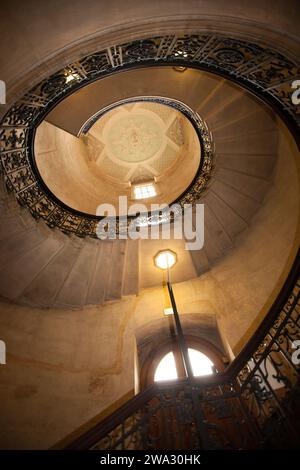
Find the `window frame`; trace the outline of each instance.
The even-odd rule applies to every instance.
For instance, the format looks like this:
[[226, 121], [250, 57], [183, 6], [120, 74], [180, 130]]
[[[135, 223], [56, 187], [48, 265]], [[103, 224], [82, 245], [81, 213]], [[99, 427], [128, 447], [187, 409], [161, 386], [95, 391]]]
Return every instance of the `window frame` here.
[[[177, 337], [171, 337], [171, 338], [162, 343], [160, 347], [151, 353], [150, 353], [148, 358], [145, 362], [140, 372], [140, 389], [142, 390], [153, 384], [166, 383], [170, 381], [157, 382], [154, 381], [154, 375], [157, 367], [162, 358], [169, 352], [173, 352], [178, 375], [178, 378], [171, 381], [179, 380], [185, 377], [185, 373], [178, 342]], [[198, 350], [207, 356], [214, 364], [219, 373], [225, 370], [224, 358], [224, 354], [212, 343], [202, 338], [190, 335], [185, 335], [185, 339], [187, 348]]]
[[[157, 196], [157, 191], [155, 183], [155, 182], [150, 181], [152, 182], [139, 183], [135, 184], [132, 185], [132, 195], [134, 200], [140, 200], [149, 199]], [[136, 190], [140, 190], [141, 194], [141, 197], [137, 197], [136, 192]], [[142, 194], [144, 189], [144, 197]]]

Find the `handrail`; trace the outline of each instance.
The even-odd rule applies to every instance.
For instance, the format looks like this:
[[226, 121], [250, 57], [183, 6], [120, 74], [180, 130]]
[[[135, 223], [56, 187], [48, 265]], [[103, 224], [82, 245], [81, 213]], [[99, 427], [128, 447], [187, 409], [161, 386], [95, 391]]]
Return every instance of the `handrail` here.
[[261, 342], [265, 336], [283, 308], [287, 300], [294, 288], [300, 275], [300, 249], [298, 249], [297, 254], [290, 271], [278, 295], [272, 305], [269, 311], [246, 344], [242, 349], [238, 355], [226, 369], [226, 373], [233, 374], [238, 372], [246, 358], [249, 358], [255, 349]]
[[155, 383], [133, 397], [110, 415], [98, 423], [85, 433], [77, 438], [65, 447], [66, 450], [70, 450], [74, 449], [79, 450], [89, 448], [100, 438], [101, 438], [111, 431], [119, 423], [131, 415], [133, 411], [143, 406], [151, 399], [155, 397], [156, 393], [162, 390], [167, 390], [171, 387], [175, 390], [181, 389], [183, 385], [187, 384], [186, 379], [180, 378], [173, 381], [166, 381], [161, 384]]
[[[282, 341], [272, 337], [269, 347], [265, 352], [257, 352], [263, 342], [284, 309], [295, 287], [300, 276], [300, 251], [299, 249], [289, 274], [276, 299], [272, 305], [267, 315], [262, 321], [256, 331], [233, 362], [228, 366], [226, 370], [215, 375], [197, 378], [194, 383], [204, 404], [210, 401], [222, 400], [226, 403], [230, 400], [239, 400], [254, 435], [253, 428], [258, 429], [258, 434], [263, 434], [262, 427], [271, 418], [274, 410], [278, 408], [282, 417], [287, 417], [274, 389], [268, 368], [272, 366], [276, 373], [271, 373], [278, 383], [282, 382], [287, 384], [287, 388], [290, 393], [289, 381], [291, 381], [290, 373], [285, 375], [280, 368], [283, 364], [274, 357], [279, 354], [284, 357], [285, 352], [281, 346]], [[181, 400], [186, 401], [191, 384], [185, 379], [179, 379], [162, 383], [155, 383], [135, 396], [113, 413], [70, 444], [64, 448], [69, 449], [85, 449], [90, 448], [114, 431], [118, 426], [122, 425], [122, 437], [117, 441], [123, 443], [133, 430], [125, 431], [125, 422], [137, 412], [148, 406], [151, 401], [163, 397], [161, 406], [165, 406], [167, 395], [177, 399], [172, 401], [172, 406], [175, 407], [181, 392]], [[299, 300], [300, 293], [295, 298], [286, 317], [285, 322], [289, 321]], [[149, 411], [147, 417], [148, 421], [158, 410], [159, 406]], [[263, 408], [271, 400], [275, 402], [271, 405], [272, 414]], [[255, 399], [255, 411], [251, 410], [249, 398]], [[251, 413], [257, 414], [258, 409], [259, 416], [254, 419]], [[264, 419], [259, 414], [267, 415]], [[140, 426], [135, 424], [135, 430]], [[281, 337], [283, 332], [279, 330]], [[219, 396], [217, 390], [221, 391]], [[299, 329], [300, 324], [296, 323]], [[209, 395], [213, 389], [213, 394]]]

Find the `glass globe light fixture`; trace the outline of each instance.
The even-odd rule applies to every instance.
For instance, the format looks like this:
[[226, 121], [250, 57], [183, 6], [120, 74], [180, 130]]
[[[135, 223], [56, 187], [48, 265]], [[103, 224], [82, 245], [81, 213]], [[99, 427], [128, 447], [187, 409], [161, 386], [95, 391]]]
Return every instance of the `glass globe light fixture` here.
[[160, 251], [154, 256], [154, 260], [155, 266], [163, 270], [168, 270], [174, 266], [177, 261], [177, 254], [171, 250], [170, 251], [169, 249]]

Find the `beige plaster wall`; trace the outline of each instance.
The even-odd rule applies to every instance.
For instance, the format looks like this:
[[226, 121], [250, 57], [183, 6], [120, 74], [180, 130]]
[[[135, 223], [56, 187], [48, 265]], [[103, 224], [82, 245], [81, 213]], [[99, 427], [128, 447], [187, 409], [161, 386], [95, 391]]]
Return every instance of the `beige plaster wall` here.
[[[135, 345], [134, 332], [145, 324], [162, 318], [165, 299], [163, 288], [144, 289], [138, 296], [131, 296], [105, 306], [92, 308], [82, 311], [53, 311], [27, 308], [5, 303], [0, 303], [0, 336], [7, 344], [7, 364], [0, 367], [0, 400], [1, 404], [0, 425], [0, 448], [48, 448], [102, 411], [134, 387], [134, 351]], [[198, 290], [197, 280], [179, 284], [175, 288], [178, 305], [182, 314], [203, 312], [208, 315], [217, 312], [215, 282], [211, 277], [205, 276]]]
[[[0, 338], [6, 341], [8, 354], [6, 366], [0, 365], [0, 448], [46, 448], [101, 411], [133, 387], [133, 356], [135, 328], [160, 317], [163, 304], [163, 293], [159, 288], [141, 291], [138, 297], [128, 297], [119, 302], [83, 311], [54, 311], [33, 309], [0, 303]], [[164, 31], [209, 29], [237, 33], [243, 30], [245, 35], [270, 42], [295, 53], [298, 47], [297, 38], [299, 26], [297, 16], [298, 2], [294, 0], [214, 1], [204, 0], [130, 1], [113, 0], [108, 4], [98, 0], [87, 1], [71, 0], [45, 2], [12, 0], [1, 5], [0, 78], [7, 82], [10, 102], [35, 82], [78, 57], [79, 53], [84, 54], [120, 40], [125, 40]], [[253, 222], [253, 227], [240, 242], [238, 250], [210, 272], [197, 279], [175, 286], [175, 293], [181, 313], [216, 313], [223, 332], [232, 346], [238, 350], [240, 338], [247, 334], [257, 315], [263, 315], [267, 305], [275, 294], [292, 258], [291, 246], [296, 238], [298, 203], [297, 168], [285, 166], [287, 144], [282, 143], [281, 167], [276, 176], [278, 184], [268, 195], [268, 200]]]
[[1, 4], [0, 78], [7, 82], [8, 99], [10, 103], [27, 88], [80, 56], [118, 42], [158, 34], [179, 31], [199, 31], [208, 30], [233, 34], [264, 41], [290, 54], [297, 54], [298, 44], [298, 20], [297, 16], [298, 4], [297, 0], [254, 0], [250, 2], [245, 0], [186, 0], [155, 0], [151, 2], [147, 0], [126, 0], [111, 0], [108, 5], [104, 0], [88, 0], [84, 4], [79, 0], [53, 0], [49, 3], [36, 0], [27, 0], [26, 4], [20, 0], [12, 0]]
[[[32, 309], [5, 303], [0, 303], [0, 337], [7, 344], [7, 365], [0, 365], [0, 448], [46, 448], [52, 445], [112, 404], [134, 387], [134, 334], [135, 330], [161, 317], [165, 299], [162, 288], [143, 289], [138, 296], [130, 296], [106, 305], [78, 311]], [[293, 159], [296, 155], [296, 149], [290, 137], [284, 140], [285, 129], [281, 128], [279, 140], [280, 156], [273, 189], [269, 192], [264, 206], [255, 217], [249, 231], [239, 241], [237, 249], [209, 272], [198, 278], [175, 285], [174, 289], [180, 313], [215, 314], [222, 334], [234, 350], [238, 351], [268, 307], [278, 290], [288, 271], [299, 240], [298, 231], [299, 194], [297, 169]]]
[[115, 190], [115, 186], [109, 182], [103, 180], [97, 172], [97, 168], [94, 164], [91, 171], [90, 167], [91, 163], [89, 161], [86, 146], [83, 141], [67, 132], [44, 121], [37, 128], [34, 148], [37, 165], [42, 178], [55, 196], [68, 206], [81, 211], [95, 215], [98, 205], [103, 201], [109, 200], [112, 204], [118, 205], [118, 194]]

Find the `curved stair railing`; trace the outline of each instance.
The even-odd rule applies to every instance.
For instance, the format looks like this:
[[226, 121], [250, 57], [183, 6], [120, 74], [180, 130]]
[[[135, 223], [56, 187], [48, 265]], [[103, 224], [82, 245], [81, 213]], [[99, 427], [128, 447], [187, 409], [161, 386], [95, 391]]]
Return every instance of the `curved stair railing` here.
[[[135, 396], [111, 415], [67, 446], [66, 449], [146, 450], [153, 449], [228, 449], [291, 448], [299, 446], [300, 416], [299, 380], [300, 364], [300, 258], [297, 256], [289, 275], [271, 309], [253, 336], [241, 352], [225, 371], [214, 375], [195, 379], [192, 384], [185, 379], [171, 382], [157, 383]], [[199, 414], [202, 418], [201, 427], [197, 425]], [[195, 409], [195, 392], [199, 409]]]

